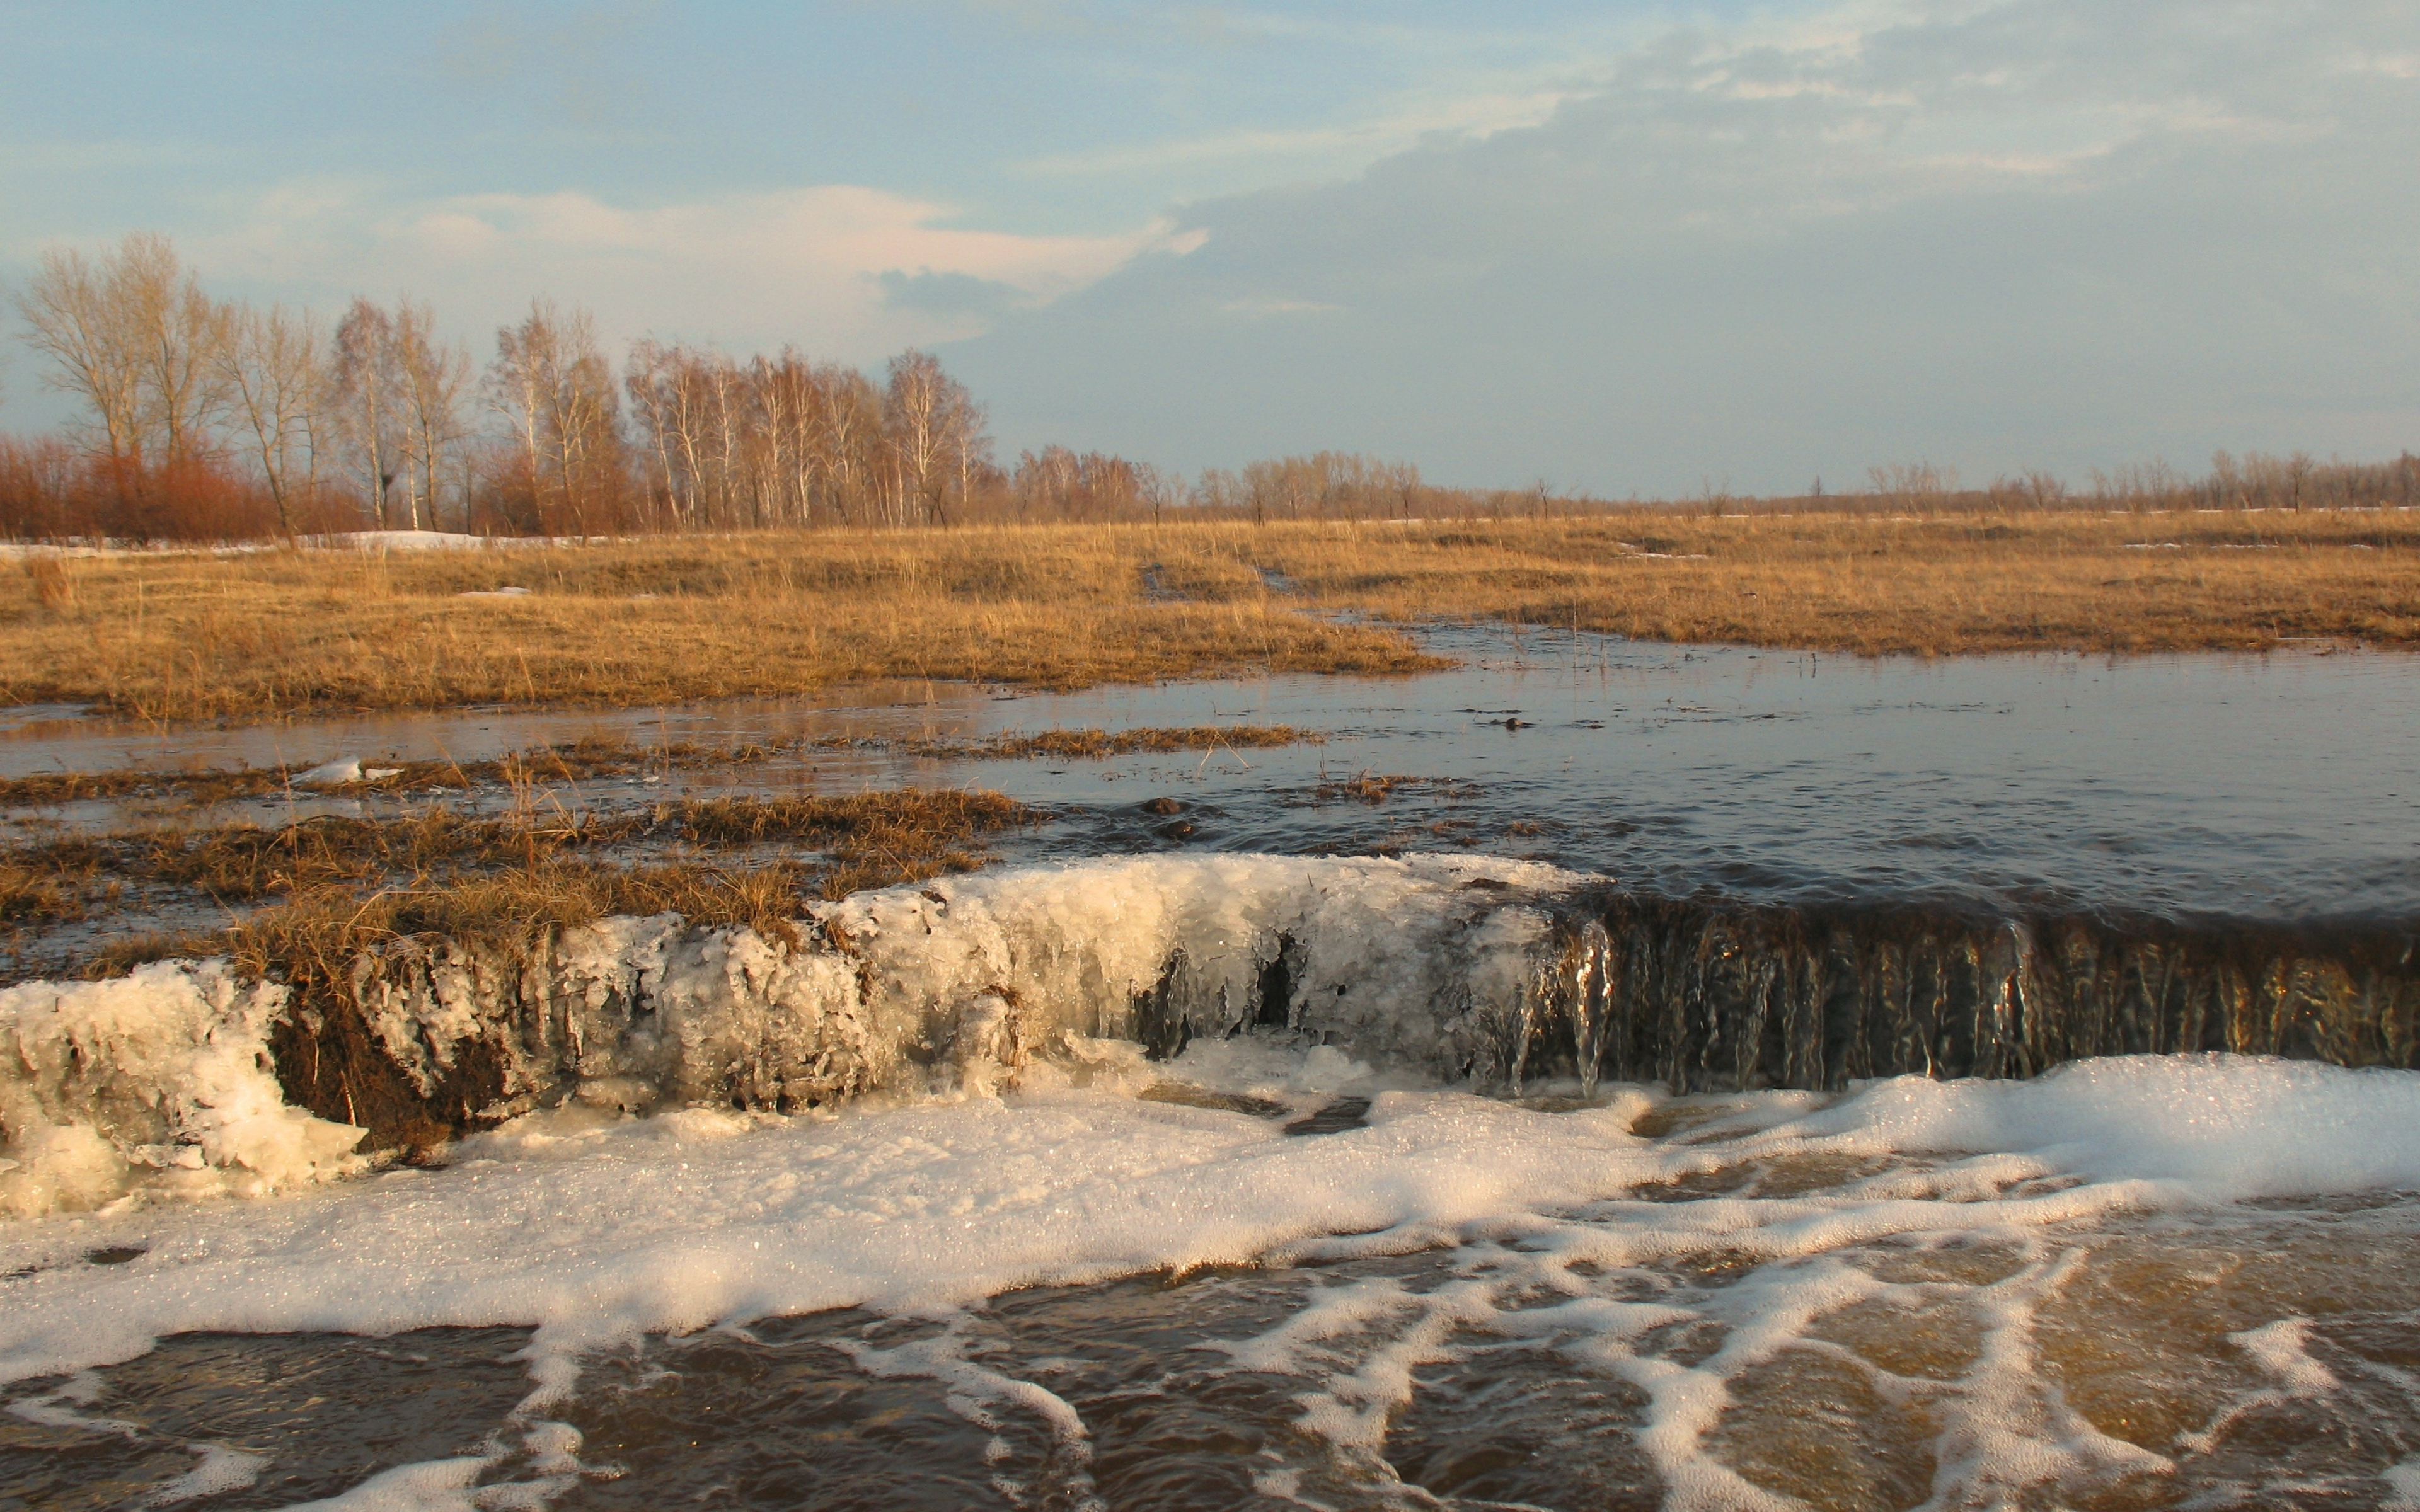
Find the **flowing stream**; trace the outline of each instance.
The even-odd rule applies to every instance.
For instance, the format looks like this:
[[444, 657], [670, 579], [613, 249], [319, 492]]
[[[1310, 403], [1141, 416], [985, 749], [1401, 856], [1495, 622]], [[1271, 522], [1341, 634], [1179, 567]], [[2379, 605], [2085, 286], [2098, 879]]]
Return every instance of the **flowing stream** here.
[[[204, 964], [0, 989], [0, 1506], [452, 1507], [2420, 1507], [2420, 685], [2404, 658], [2368, 654], [1886, 661], [1438, 630], [1464, 670], [1407, 681], [1273, 679], [1058, 695], [893, 688], [913, 700], [347, 722], [157, 737], [35, 710], [0, 733], [0, 770], [494, 753], [546, 739], [876, 739], [1247, 720], [1326, 731], [1323, 745], [1084, 762], [926, 762], [878, 747], [813, 748], [735, 772], [589, 784], [578, 800], [605, 807], [682, 791], [975, 782], [1055, 810], [987, 872], [819, 906], [792, 941], [639, 919], [567, 933], [532, 961], [407, 943], [364, 962], [353, 1020]], [[34, 817], [93, 825], [123, 816], [99, 803]]]

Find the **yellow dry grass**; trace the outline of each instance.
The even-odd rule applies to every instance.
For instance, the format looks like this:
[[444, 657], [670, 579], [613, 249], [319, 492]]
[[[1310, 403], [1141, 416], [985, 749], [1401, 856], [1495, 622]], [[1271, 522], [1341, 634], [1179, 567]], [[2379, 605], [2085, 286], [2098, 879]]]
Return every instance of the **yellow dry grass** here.
[[2420, 644], [2420, 514], [2368, 512], [2129, 514], [2066, 512], [1915, 518], [1771, 515], [1689, 518], [1664, 515], [1399, 530], [1380, 550], [1312, 536], [1267, 556], [1316, 602], [1393, 620], [1444, 613], [1664, 640], [1924, 656], [2009, 650], [2159, 651], [2261, 648], [2314, 637], [2398, 647]]
[[[1389, 629], [1329, 624], [1255, 593], [1211, 603], [1153, 603], [1141, 584], [1149, 546], [1136, 531], [993, 531], [650, 539], [573, 548], [378, 554], [313, 551], [71, 559], [72, 599], [44, 598], [24, 572], [0, 579], [0, 703], [86, 700], [125, 715], [166, 722], [355, 708], [434, 708], [472, 703], [640, 703], [751, 694], [784, 694], [883, 679], [970, 679], [1059, 688], [1249, 671], [1410, 671], [1439, 665]], [[461, 596], [507, 585], [532, 590], [525, 596]]]
[[[1668, 640], [1732, 641], [1877, 654], [2024, 649], [2150, 650], [2265, 646], [2291, 637], [2334, 637], [2397, 646], [2420, 642], [2420, 517], [2407, 512], [2127, 515], [2055, 512], [1898, 519], [1844, 513], [1702, 517], [1638, 511], [1580, 517], [1475, 522], [1104, 525], [647, 539], [576, 548], [380, 555], [293, 551], [81, 559], [0, 583], [0, 702], [89, 701], [128, 715], [163, 721], [473, 703], [639, 703], [744, 694], [783, 694], [882, 679], [970, 679], [1059, 688], [1243, 671], [1399, 672], [1437, 665], [1394, 630], [1328, 618], [1340, 612], [1387, 621], [1468, 616]], [[463, 597], [510, 585], [526, 595]]]

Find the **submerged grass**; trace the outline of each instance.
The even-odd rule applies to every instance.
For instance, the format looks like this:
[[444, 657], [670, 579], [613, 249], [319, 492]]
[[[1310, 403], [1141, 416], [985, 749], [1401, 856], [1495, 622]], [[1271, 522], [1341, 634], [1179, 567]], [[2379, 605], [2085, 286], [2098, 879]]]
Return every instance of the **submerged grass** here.
[[645, 841], [716, 849], [796, 841], [829, 848], [846, 857], [933, 855], [963, 841], [1034, 821], [1035, 810], [996, 793], [912, 789], [840, 796], [686, 800], [613, 816], [574, 810], [487, 817], [464, 815], [442, 807], [393, 819], [318, 815], [278, 826], [241, 825], [197, 831], [156, 830], [101, 837], [71, 837], [21, 847], [8, 858], [11, 870], [69, 888], [100, 876], [193, 888], [221, 902], [244, 902], [322, 887], [472, 869], [535, 868], [568, 853]]
[[[733, 695], [794, 693], [873, 679], [964, 679], [1056, 688], [1240, 671], [1402, 672], [1437, 666], [1397, 631], [1357, 621], [1473, 617], [1667, 640], [1731, 641], [1868, 653], [2258, 648], [2303, 636], [2420, 644], [2420, 517], [2407, 511], [2149, 514], [2050, 511], [1899, 518], [1844, 512], [1698, 517], [1644, 510], [1538, 520], [1120, 524], [666, 538], [506, 552], [268, 552], [76, 559], [48, 592], [23, 574], [0, 577], [0, 702], [78, 702], [160, 722], [334, 710], [573, 702], [625, 705]], [[525, 595], [462, 597], [510, 584]]]
[[[516, 786], [533, 782], [573, 781], [707, 765], [746, 765], [780, 755], [779, 748], [752, 745], [715, 748], [683, 742], [648, 746], [624, 742], [589, 739], [507, 754], [492, 761], [396, 761], [386, 764], [392, 775], [375, 779], [312, 787], [308, 791], [346, 795], [448, 792], [486, 785]], [[287, 794], [307, 767], [284, 766], [200, 769], [124, 768], [96, 773], [38, 773], [0, 780], [0, 807], [39, 807], [88, 800], [130, 797], [178, 798], [198, 805]]]
[[825, 746], [897, 749], [915, 756], [949, 760], [1018, 759], [1103, 760], [1124, 754], [1273, 748], [1324, 741], [1320, 734], [1289, 726], [1197, 726], [1170, 728], [1141, 728], [1111, 733], [1096, 729], [1048, 731], [1032, 734], [1007, 733], [970, 739], [892, 739], [835, 737], [817, 742]]
[[999, 793], [908, 789], [834, 796], [694, 798], [624, 813], [536, 810], [493, 817], [465, 815], [442, 807], [392, 819], [319, 815], [275, 826], [239, 825], [196, 831], [152, 830], [97, 837], [71, 837], [21, 846], [4, 863], [38, 886], [74, 887], [101, 877], [190, 887], [225, 903], [465, 870], [534, 869], [569, 854], [643, 842], [712, 850], [792, 841], [811, 844], [845, 858], [939, 856], [965, 842], [1039, 820], [1039, 812]]
[[[745, 922], [769, 933], [787, 933], [804, 901], [974, 869], [991, 836], [1041, 820], [1040, 812], [995, 792], [908, 789], [830, 797], [695, 799], [632, 814], [467, 817], [441, 809], [392, 820], [318, 817], [289, 825], [70, 839], [20, 848], [0, 865], [0, 897], [14, 918], [59, 922], [84, 917], [99, 887], [136, 883], [189, 889], [223, 905], [266, 903], [223, 932], [124, 938], [97, 952], [86, 964], [95, 976], [173, 956], [232, 954], [241, 965], [278, 975], [289, 952], [334, 949], [340, 939], [355, 953], [380, 939], [426, 933], [512, 949], [560, 928], [616, 914], [679, 913], [697, 923]], [[737, 852], [788, 841], [814, 847], [813, 856], [714, 860], [692, 853]], [[634, 863], [600, 853], [640, 843], [675, 848], [675, 858]]]
[[[714, 747], [685, 742], [652, 745], [594, 739], [511, 753], [491, 761], [395, 761], [380, 779], [313, 787], [311, 792], [343, 795], [439, 794], [487, 786], [508, 787], [759, 764], [812, 748], [892, 750], [942, 761], [1029, 758], [1099, 759], [1132, 753], [1267, 748], [1320, 741], [1319, 733], [1289, 727], [1243, 725], [1135, 729], [1112, 733], [1094, 729], [957, 739], [829, 736], [799, 742]], [[178, 800], [201, 805], [289, 794], [305, 767], [190, 769], [127, 768], [96, 773], [40, 773], [0, 780], [0, 808], [29, 808], [132, 797]]]
[[1321, 783], [1311, 792], [1311, 803], [1329, 803], [1348, 800], [1373, 807], [1383, 805], [1398, 791], [1424, 790], [1449, 796], [1474, 796], [1479, 790], [1465, 781], [1450, 779], [1418, 777], [1401, 774], [1375, 774], [1364, 771], [1342, 780]]

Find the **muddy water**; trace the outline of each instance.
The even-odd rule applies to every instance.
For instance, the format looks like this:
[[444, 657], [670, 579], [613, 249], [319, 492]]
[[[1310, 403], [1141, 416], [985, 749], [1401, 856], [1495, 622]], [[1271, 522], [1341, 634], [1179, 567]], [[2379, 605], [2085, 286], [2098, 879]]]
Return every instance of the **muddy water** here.
[[631, 1343], [586, 1361], [576, 1396], [531, 1414], [520, 1329], [427, 1330], [388, 1336], [190, 1335], [75, 1382], [21, 1382], [0, 1425], [0, 1497], [48, 1509], [126, 1507], [217, 1463], [250, 1478], [194, 1503], [217, 1508], [277, 1507], [343, 1493], [402, 1465], [487, 1489], [479, 1506], [912, 1508], [1912, 1506], [2386, 1508], [2420, 1482], [2420, 1271], [2402, 1259], [2420, 1234], [2420, 1200], [2407, 1196], [2256, 1204], [2092, 1223], [2012, 1227], [1984, 1200], [1972, 1220], [1766, 1264], [1714, 1242], [1627, 1263], [1605, 1257], [1697, 1201], [1733, 1203], [1742, 1240], [1911, 1165], [1801, 1159], [1761, 1163], [1502, 1233], [1403, 1255], [1304, 1252], [1294, 1264], [1019, 1291], [975, 1309], [901, 1319], [842, 1311]]
[[[1408, 679], [1264, 678], [1027, 696], [934, 684], [870, 690], [825, 703], [761, 701], [634, 711], [454, 714], [158, 734], [37, 720], [0, 733], [0, 771], [317, 762], [337, 756], [474, 759], [581, 736], [712, 745], [842, 737], [872, 740], [1220, 722], [1284, 723], [1326, 733], [1317, 747], [1084, 761], [936, 762], [870, 749], [815, 749], [737, 770], [612, 780], [563, 794], [563, 802], [638, 803], [682, 792], [840, 790], [910, 782], [995, 786], [1065, 816], [1010, 855], [1072, 855], [1184, 846], [1292, 852], [1476, 848], [1603, 872], [1645, 889], [1790, 902], [1890, 897], [2200, 913], [2273, 919], [2405, 918], [2420, 913], [2420, 782], [2407, 754], [2420, 748], [2420, 665], [2393, 653], [1859, 660], [1793, 653], [1438, 629], [1429, 643], [1466, 661], [1459, 671]], [[1358, 774], [1405, 776], [1380, 803], [1359, 801], [1336, 786]], [[93, 825], [125, 818], [115, 805], [91, 805], [45, 816]], [[260, 818], [348, 804], [307, 798], [258, 807]], [[1175, 823], [1137, 810], [1160, 796], [1189, 806]]]

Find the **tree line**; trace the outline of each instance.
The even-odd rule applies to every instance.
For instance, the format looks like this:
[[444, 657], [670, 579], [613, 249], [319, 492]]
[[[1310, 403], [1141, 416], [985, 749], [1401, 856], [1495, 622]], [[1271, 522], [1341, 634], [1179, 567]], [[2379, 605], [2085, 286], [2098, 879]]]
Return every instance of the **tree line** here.
[[2088, 491], [2037, 471], [1962, 489], [1953, 471], [1921, 463], [1870, 469], [1865, 489], [1757, 500], [1712, 486], [1686, 500], [1610, 501], [1552, 490], [1435, 488], [1412, 465], [1333, 451], [1210, 470], [1190, 481], [1124, 457], [1052, 445], [1000, 463], [983, 406], [927, 352], [901, 352], [877, 376], [787, 348], [744, 359], [694, 344], [637, 341], [618, 371], [604, 354], [591, 314], [537, 297], [522, 319], [500, 329], [486, 361], [442, 334], [427, 302], [356, 298], [331, 322], [314, 311], [213, 300], [163, 236], [136, 233], [99, 255], [54, 250], [11, 301], [47, 384], [78, 401], [76, 419], [48, 438], [0, 438], [0, 538], [232, 541], [368, 529], [578, 535], [646, 531], [942, 526], [990, 520], [1111, 520], [1189, 515], [1250, 519], [1500, 517], [1665, 503], [1702, 512], [1861, 507], [1923, 512], [1949, 509], [2346, 507], [2420, 502], [2420, 458], [2371, 464], [2220, 453], [2199, 478], [2159, 462], [2094, 474]]
[[43, 360], [42, 381], [79, 401], [76, 419], [49, 438], [0, 438], [0, 534], [17, 538], [228, 539], [371, 529], [562, 534], [787, 527], [949, 525], [982, 518], [1125, 518], [1190, 501], [1186, 487], [1143, 463], [1052, 445], [1000, 466], [983, 408], [932, 354], [909, 349], [876, 376], [789, 349], [744, 360], [692, 344], [635, 343], [618, 372], [603, 352], [592, 315], [538, 297], [480, 363], [467, 346], [444, 338], [427, 302], [357, 298], [332, 322], [312, 311], [214, 300], [163, 237], [138, 233], [101, 255], [53, 251], [13, 301], [23, 340]]

